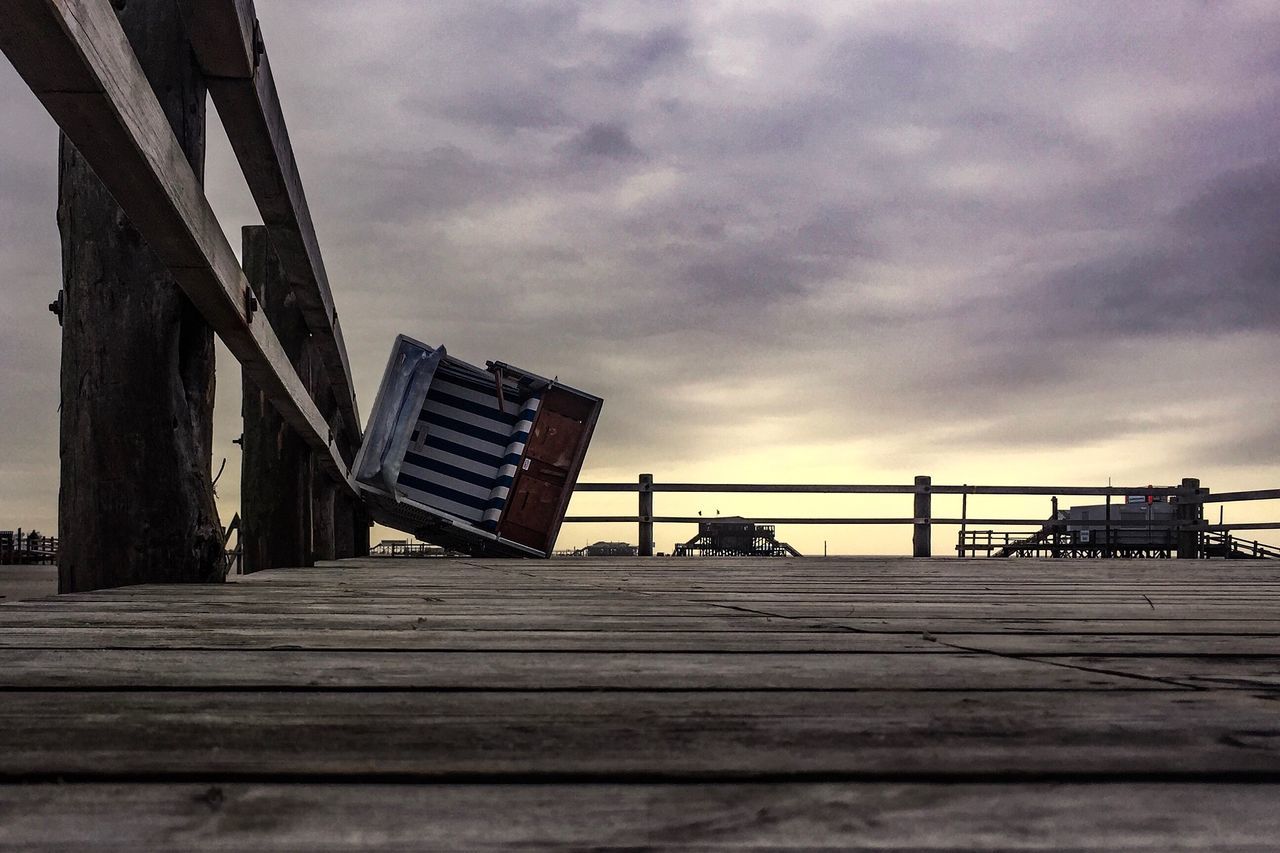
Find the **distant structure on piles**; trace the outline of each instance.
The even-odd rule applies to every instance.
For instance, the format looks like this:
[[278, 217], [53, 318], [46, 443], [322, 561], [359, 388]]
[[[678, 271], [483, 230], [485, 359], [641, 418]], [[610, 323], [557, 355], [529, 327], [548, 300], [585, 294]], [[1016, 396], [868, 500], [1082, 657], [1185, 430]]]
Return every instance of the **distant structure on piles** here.
[[371, 547], [369, 553], [369, 557], [442, 558], [464, 556], [460, 553], [452, 551], [433, 544], [403, 540], [382, 540], [378, 545]]
[[776, 540], [774, 525], [759, 524], [740, 516], [728, 516], [708, 519], [699, 523], [698, 534], [687, 542], [675, 545], [674, 556], [701, 556], [708, 557], [731, 556], [754, 557], [797, 557], [802, 556], [792, 545]]
[[572, 552], [573, 556], [597, 558], [602, 557], [635, 557], [638, 553], [638, 547], [625, 542], [607, 541], [599, 541]]

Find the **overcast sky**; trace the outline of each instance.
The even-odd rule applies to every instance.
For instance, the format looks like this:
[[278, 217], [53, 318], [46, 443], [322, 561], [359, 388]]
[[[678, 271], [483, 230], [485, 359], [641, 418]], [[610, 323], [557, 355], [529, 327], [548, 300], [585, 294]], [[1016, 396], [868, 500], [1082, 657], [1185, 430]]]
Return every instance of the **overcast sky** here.
[[[1275, 487], [1280, 468], [1280, 107], [1280, 3], [1260, 2], [813, 2], [636, 0], [628, 2], [258, 0], [259, 15], [346, 335], [363, 415], [368, 412], [393, 335], [402, 331], [476, 362], [497, 358], [570, 382], [607, 400], [583, 479], [628, 479], [649, 470], [660, 480], [902, 482], [927, 472], [938, 482], [1167, 483], [1193, 475], [1218, 488]], [[59, 287], [55, 126], [6, 63], [0, 74], [0, 527], [56, 525], [58, 325], [45, 308]], [[774, 515], [909, 514], [904, 500], [815, 502], [659, 497], [658, 511], [767, 511]], [[208, 192], [234, 244], [257, 216], [212, 110]], [[237, 506], [238, 368], [221, 360], [216, 459], [231, 458], [219, 488], [226, 520]], [[907, 531], [784, 530], [803, 551], [903, 551]], [[634, 510], [634, 498], [578, 497], [574, 511]], [[634, 529], [565, 529], [562, 546], [606, 536], [635, 539]], [[660, 549], [691, 531], [659, 531]]]

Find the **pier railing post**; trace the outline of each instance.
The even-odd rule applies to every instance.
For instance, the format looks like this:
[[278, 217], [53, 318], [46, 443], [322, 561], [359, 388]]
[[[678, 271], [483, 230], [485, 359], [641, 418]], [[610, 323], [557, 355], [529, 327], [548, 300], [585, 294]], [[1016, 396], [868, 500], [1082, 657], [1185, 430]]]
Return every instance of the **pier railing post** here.
[[1101, 551], [1101, 556], [1108, 558], [1114, 557], [1114, 550], [1112, 546], [1111, 503], [1111, 495], [1109, 491], [1105, 496], [1104, 517], [1104, 528], [1103, 547]]
[[1176, 496], [1178, 501], [1176, 509], [1176, 547], [1178, 559], [1196, 559], [1199, 555], [1198, 545], [1199, 535], [1193, 526], [1198, 519], [1201, 505], [1188, 500], [1199, 493], [1200, 482], [1198, 478], [1184, 478]]
[[[311, 530], [311, 452], [303, 438], [288, 426], [247, 373], [242, 371], [242, 411], [241, 540], [244, 552], [244, 572], [250, 573], [265, 569], [312, 565]], [[270, 323], [295, 369], [302, 369], [308, 333], [303, 316], [291, 297], [291, 288], [265, 226], [248, 226], [242, 229], [242, 254], [244, 270], [264, 317]]]
[[642, 557], [652, 557], [654, 553], [653, 496], [653, 474], [639, 474], [638, 491], [639, 495], [638, 508], [639, 521], [638, 534], [638, 555]]
[[[71, 593], [143, 583], [222, 582], [226, 567], [211, 471], [215, 349], [212, 329], [146, 240], [68, 135], [59, 142], [57, 219], [62, 245], [60, 460], [59, 526], [59, 592]], [[146, 103], [162, 114], [174, 136], [147, 152], [151, 156], [185, 155], [199, 187], [204, 170], [206, 139], [205, 86], [176, 2], [115, 3], [132, 68], [140, 68], [151, 89], [131, 92], [131, 104], [150, 118]], [[30, 18], [63, 16], [80, 21], [97, 17], [65, 4], [26, 4], [5, 6], [5, 42], [37, 26]], [[78, 105], [81, 129], [96, 114], [84, 94], [56, 95]], [[130, 145], [95, 123], [95, 148]], [[68, 83], [57, 86], [88, 94], [88, 82]], [[93, 33], [108, 43], [118, 30]], [[82, 80], [79, 73], [66, 69], [66, 80]], [[58, 66], [57, 51], [50, 51], [48, 65]]]
[[1059, 504], [1057, 495], [1051, 498], [1051, 512], [1052, 536], [1051, 555], [1055, 558], [1060, 557], [1061, 529], [1059, 522]]
[[915, 490], [913, 508], [913, 557], [931, 557], [931, 476], [915, 476]]

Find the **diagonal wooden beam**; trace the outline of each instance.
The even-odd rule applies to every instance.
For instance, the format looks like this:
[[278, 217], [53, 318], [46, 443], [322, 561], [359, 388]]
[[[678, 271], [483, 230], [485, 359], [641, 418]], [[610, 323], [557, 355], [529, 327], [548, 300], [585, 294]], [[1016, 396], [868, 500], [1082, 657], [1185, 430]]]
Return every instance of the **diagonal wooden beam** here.
[[258, 27], [253, 0], [179, 0], [195, 53], [205, 75], [208, 88], [307, 325], [312, 334], [350, 441], [340, 443], [353, 449], [360, 444], [361, 425], [350, 373], [350, 366], [322, 257], [271, 69]]
[[133, 224], [196, 307], [289, 424], [301, 434], [330, 476], [351, 488], [350, 474], [327, 424], [254, 301], [242, 269], [135, 56], [108, 0], [0, 0], [0, 48], [116, 199]]

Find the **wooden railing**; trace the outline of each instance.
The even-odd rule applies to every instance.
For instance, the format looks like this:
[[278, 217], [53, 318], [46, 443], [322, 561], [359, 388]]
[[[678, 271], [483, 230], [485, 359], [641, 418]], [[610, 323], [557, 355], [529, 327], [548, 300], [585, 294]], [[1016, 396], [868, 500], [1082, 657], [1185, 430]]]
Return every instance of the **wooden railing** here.
[[[578, 484], [575, 491], [588, 493], [635, 492], [639, 498], [637, 515], [576, 515], [565, 517], [565, 523], [637, 523], [640, 556], [654, 555], [654, 524], [697, 524], [709, 520], [701, 516], [658, 515], [654, 509], [655, 493], [838, 495], [912, 495], [911, 515], [866, 517], [832, 516], [819, 517], [752, 515], [751, 522], [776, 525], [899, 525], [912, 527], [912, 555], [922, 557], [932, 556], [932, 528], [937, 525], [958, 526], [963, 541], [969, 526], [1044, 528], [1047, 518], [969, 516], [969, 498], [975, 496], [1087, 496], [1103, 498], [1108, 507], [1118, 497], [1121, 503], [1132, 494], [1176, 503], [1175, 518], [1143, 521], [1142, 525], [1168, 530], [1174, 553], [1183, 558], [1200, 556], [1202, 533], [1235, 530], [1280, 529], [1280, 522], [1251, 522], [1208, 524], [1203, 520], [1203, 506], [1211, 503], [1280, 500], [1280, 489], [1245, 491], [1214, 494], [1201, 487], [1199, 479], [1185, 478], [1180, 485], [1148, 486], [934, 485], [930, 476], [917, 476], [912, 484], [745, 484], [663, 483], [644, 473], [634, 483], [604, 482]], [[1126, 523], [1112, 518], [1109, 509], [1105, 519], [1069, 521], [1072, 527], [1100, 530], [1102, 542], [1115, 541], [1112, 531], [1122, 528]], [[961, 496], [960, 517], [933, 517], [931, 498], [935, 495]]]
[[21, 530], [15, 531], [0, 531], [0, 565], [27, 565], [56, 563], [58, 554], [58, 538], [43, 536], [35, 532], [25, 533]]
[[[195, 58], [270, 238], [268, 250], [303, 322], [308, 356], [303, 360], [281, 336], [282, 321], [261, 303], [264, 282], [247, 277], [190, 164], [109, 0], [6, 0], [0, 48], [108, 190], [159, 261], [242, 366], [246, 386], [261, 394], [310, 451], [305, 464], [306, 494], [288, 509], [306, 514], [303, 524], [321, 539], [364, 522], [364, 535], [350, 534], [354, 542], [308, 548], [305, 559], [347, 555], [367, 548], [367, 524], [349, 469], [361, 442], [361, 423], [339, 320], [252, 0], [178, 0]], [[264, 490], [263, 504], [278, 500], [273, 484], [298, 482], [300, 461], [292, 457], [287, 470], [246, 478], [253, 488]], [[335, 493], [357, 520], [330, 518]], [[262, 525], [246, 508], [245, 534]], [[255, 466], [246, 453], [245, 472]]]
[[1262, 559], [1280, 559], [1280, 548], [1257, 541], [1234, 536], [1229, 533], [1217, 531], [1204, 532], [1203, 539], [1206, 548], [1216, 547], [1222, 550], [1224, 556], [1244, 557]]
[[[0, 47], [72, 143], [88, 161], [160, 261], [171, 270], [181, 288], [280, 413], [319, 454], [325, 473], [350, 489], [349, 470], [329, 426], [281, 346], [276, 333], [257, 310], [257, 300], [193, 170], [184, 155], [111, 7], [105, 0], [9, 0], [0, 39]], [[287, 233], [314, 247], [314, 237], [268, 69], [255, 77], [265, 58], [251, 0], [184, 0], [202, 24], [191, 29], [198, 56], [210, 62], [211, 89], [228, 134], [267, 225], [288, 246]], [[293, 264], [288, 277], [311, 302], [324, 303], [328, 292], [321, 266], [304, 267], [302, 256], [284, 251], [280, 261]], [[328, 309], [308, 315], [309, 328], [333, 363], [345, 362], [333, 315]], [[358, 441], [360, 430], [353, 397], [344, 394], [347, 428]], [[350, 389], [349, 373], [342, 367], [329, 381]], [[219, 73], [245, 74], [249, 76], [220, 81]], [[297, 196], [287, 195], [296, 183]]]

